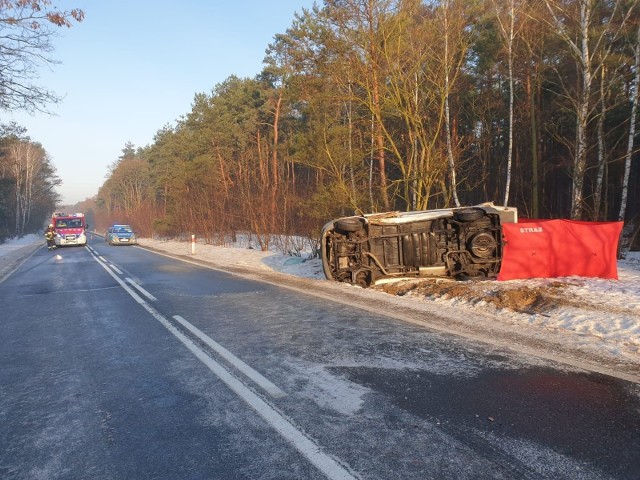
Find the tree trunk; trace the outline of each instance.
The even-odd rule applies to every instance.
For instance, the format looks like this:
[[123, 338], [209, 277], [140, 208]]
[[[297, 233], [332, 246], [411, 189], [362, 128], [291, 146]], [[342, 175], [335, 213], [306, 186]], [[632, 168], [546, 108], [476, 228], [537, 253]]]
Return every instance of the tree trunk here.
[[444, 99], [446, 147], [451, 180], [451, 191], [453, 198], [456, 207], [460, 207], [460, 203], [457, 193], [457, 187], [456, 170], [451, 139], [450, 110], [449, 103], [450, 91], [450, 81], [449, 72], [451, 65], [449, 51], [449, 31], [448, 18], [449, 0], [445, 0], [443, 6], [444, 10], [443, 14], [444, 26], [444, 45], [445, 77], [444, 79], [445, 95]]
[[590, 0], [580, 2], [580, 18], [581, 48], [579, 61], [580, 71], [582, 75], [582, 82], [576, 120], [576, 148], [573, 172], [571, 218], [575, 220], [580, 220], [583, 212], [583, 188], [587, 157], [587, 127], [592, 79], [589, 50], [589, 21], [591, 14]]
[[273, 134], [273, 148], [271, 164], [271, 179], [270, 186], [271, 190], [270, 195], [271, 206], [270, 213], [271, 218], [269, 223], [272, 227], [270, 233], [276, 233], [277, 206], [277, 195], [280, 183], [278, 171], [278, 155], [279, 133], [279, 126], [280, 112], [282, 100], [282, 91], [279, 90], [274, 113]]
[[618, 217], [618, 221], [624, 221], [625, 217], [628, 195], [628, 186], [630, 174], [633, 151], [636, 123], [638, 100], [638, 91], [640, 84], [640, 27], [638, 27], [636, 36], [635, 55], [635, 75], [633, 81], [632, 96], [631, 100], [632, 106], [630, 120], [628, 141], [627, 146], [627, 150], [625, 158], [625, 168], [622, 186], [621, 205]]
[[605, 137], [604, 126], [606, 114], [605, 89], [605, 83], [606, 69], [603, 64], [600, 76], [600, 112], [598, 117], [597, 128], [598, 162], [598, 169], [594, 194], [593, 220], [595, 221], [599, 220], [601, 207], [602, 188], [605, 164]]

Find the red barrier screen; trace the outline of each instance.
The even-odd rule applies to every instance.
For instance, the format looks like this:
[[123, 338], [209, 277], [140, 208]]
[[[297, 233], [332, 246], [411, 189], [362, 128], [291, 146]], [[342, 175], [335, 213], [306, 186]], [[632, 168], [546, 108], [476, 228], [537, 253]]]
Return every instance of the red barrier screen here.
[[518, 223], [506, 223], [502, 225], [505, 244], [501, 269], [498, 276], [498, 280], [534, 278], [546, 278], [572, 276], [597, 277], [609, 279], [617, 279], [617, 246], [623, 222], [586, 222], [566, 220], [541, 220], [529, 221], [525, 220]]

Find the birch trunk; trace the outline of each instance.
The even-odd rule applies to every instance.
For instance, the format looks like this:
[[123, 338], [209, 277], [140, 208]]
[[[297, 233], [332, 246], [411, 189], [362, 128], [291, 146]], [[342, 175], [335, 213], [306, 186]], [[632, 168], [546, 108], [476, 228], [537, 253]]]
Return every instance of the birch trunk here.
[[600, 113], [598, 118], [597, 129], [598, 159], [598, 170], [594, 195], [594, 207], [593, 220], [597, 221], [600, 216], [603, 180], [605, 167], [605, 135], [604, 126], [606, 114], [605, 89], [604, 85], [605, 83], [606, 70], [603, 65], [600, 76]]
[[449, 49], [449, 12], [450, 0], [443, 0], [443, 7], [444, 37], [444, 69], [445, 73], [444, 80], [445, 93], [444, 98], [446, 148], [451, 180], [451, 191], [453, 198], [456, 207], [460, 207], [460, 202], [457, 193], [457, 187], [456, 170], [451, 140], [450, 109], [449, 105], [450, 89], [450, 79], [449, 74], [451, 63]]
[[630, 120], [629, 133], [626, 156], [625, 157], [625, 168], [622, 187], [621, 202], [621, 206], [618, 218], [619, 221], [624, 221], [625, 217], [628, 195], [628, 187], [633, 150], [636, 125], [638, 98], [638, 91], [640, 84], [640, 26], [637, 30], [635, 49], [635, 73], [631, 95], [632, 106]]
[[515, 0], [509, 0], [508, 9], [508, 25], [503, 24], [500, 8], [494, 1], [494, 6], [496, 10], [496, 16], [504, 39], [507, 47], [509, 86], [509, 126], [508, 139], [507, 162], [505, 190], [503, 205], [506, 207], [508, 205], [510, 189], [512, 169], [513, 149], [514, 96], [513, 49], [515, 34], [515, 18], [516, 14], [515, 7]]
[[[618, 20], [609, 22], [597, 29], [598, 35], [592, 39], [591, 27], [593, 8], [598, 5], [597, 0], [577, 0], [578, 11], [576, 15], [577, 32], [571, 32], [567, 30], [567, 18], [559, 18], [558, 13], [566, 15], [566, 11], [561, 3], [554, 0], [543, 0], [553, 20], [553, 24], [560, 38], [566, 43], [575, 59], [578, 67], [578, 72], [582, 80], [577, 95], [571, 100], [575, 103], [576, 111], [576, 131], [574, 161], [572, 176], [571, 219], [578, 219], [582, 218], [584, 207], [584, 178], [587, 165], [587, 129], [589, 117], [592, 80], [595, 72], [604, 65], [611, 51], [612, 46], [623, 31], [626, 24], [631, 20], [637, 4], [637, 0], [626, 2], [617, 1], [612, 3], [612, 9], [609, 17]], [[598, 54], [599, 64], [595, 66], [593, 54]], [[590, 39], [594, 46], [592, 54], [589, 44]]]
[[580, 0], [580, 47], [579, 64], [581, 68], [582, 80], [576, 119], [576, 148], [573, 171], [572, 190], [571, 218], [577, 220], [582, 217], [583, 207], [583, 194], [584, 178], [586, 167], [587, 140], [586, 135], [592, 77], [591, 72], [589, 48], [589, 19], [591, 15], [591, 0]]

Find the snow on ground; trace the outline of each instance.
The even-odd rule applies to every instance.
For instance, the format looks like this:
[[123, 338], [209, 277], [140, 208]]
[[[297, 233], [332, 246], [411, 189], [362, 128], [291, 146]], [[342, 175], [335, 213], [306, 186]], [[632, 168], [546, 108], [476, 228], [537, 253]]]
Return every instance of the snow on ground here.
[[7, 239], [5, 243], [0, 244], [0, 257], [13, 253], [17, 250], [21, 249], [26, 246], [29, 246], [34, 244], [41, 243], [43, 246], [45, 243], [44, 237], [41, 235], [30, 234], [18, 239], [13, 238]]
[[[539, 336], [564, 334], [567, 342], [581, 343], [588, 342], [613, 356], [618, 355], [629, 361], [640, 365], [640, 252], [630, 252], [626, 259], [618, 261], [618, 280], [576, 277], [545, 279], [516, 280], [501, 282], [492, 280], [472, 282], [459, 282], [443, 279], [395, 282], [367, 289], [367, 298], [389, 298], [389, 294], [401, 297], [403, 302], [452, 308], [489, 314], [492, 322], [533, 328]], [[309, 259], [308, 252], [301, 252], [301, 257], [282, 254], [274, 250], [264, 252], [245, 239], [229, 246], [216, 246], [197, 243], [151, 239], [139, 239], [142, 246], [174, 255], [185, 256], [209, 263], [218, 268], [245, 269], [256, 274], [278, 272], [319, 282], [326, 282], [319, 259]], [[0, 258], [18, 251], [30, 252], [26, 246], [45, 242], [40, 236], [31, 235], [19, 240], [10, 240], [0, 246]], [[343, 285], [347, 295], [357, 293], [361, 288]]]

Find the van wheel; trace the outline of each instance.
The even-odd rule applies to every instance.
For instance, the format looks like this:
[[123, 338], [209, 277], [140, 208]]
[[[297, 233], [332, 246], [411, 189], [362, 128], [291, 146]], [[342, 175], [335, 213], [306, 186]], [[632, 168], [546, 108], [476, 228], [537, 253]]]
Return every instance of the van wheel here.
[[478, 220], [484, 217], [485, 213], [483, 209], [476, 207], [469, 208], [464, 208], [454, 211], [453, 215], [456, 220], [463, 222], [469, 222]]
[[468, 247], [473, 255], [480, 258], [490, 258], [494, 255], [497, 248], [497, 244], [496, 240], [490, 232], [480, 232], [474, 236], [470, 241]]
[[335, 222], [335, 229], [344, 233], [355, 232], [363, 228], [363, 222], [361, 218], [355, 217], [351, 217], [347, 218], [340, 219]]

